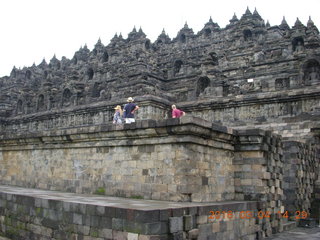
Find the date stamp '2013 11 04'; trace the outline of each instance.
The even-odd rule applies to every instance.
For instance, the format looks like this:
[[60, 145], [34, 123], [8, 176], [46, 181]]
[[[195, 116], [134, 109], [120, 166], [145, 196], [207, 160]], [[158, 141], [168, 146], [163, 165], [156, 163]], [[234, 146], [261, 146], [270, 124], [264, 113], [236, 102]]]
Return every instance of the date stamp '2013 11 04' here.
[[[271, 214], [271, 212], [267, 211], [257, 211], [259, 212], [253, 211], [241, 211], [237, 214], [236, 214], [232, 211], [210, 211], [209, 219], [214, 220], [230, 219], [230, 220], [239, 218], [240, 219], [245, 219], [260, 218], [258, 219], [270, 218]], [[308, 213], [305, 211], [295, 211], [294, 216], [295, 219], [305, 219], [308, 217]], [[277, 214], [279, 218], [287, 218], [291, 217], [288, 211], [284, 211], [282, 214], [279, 210], [276, 214]]]

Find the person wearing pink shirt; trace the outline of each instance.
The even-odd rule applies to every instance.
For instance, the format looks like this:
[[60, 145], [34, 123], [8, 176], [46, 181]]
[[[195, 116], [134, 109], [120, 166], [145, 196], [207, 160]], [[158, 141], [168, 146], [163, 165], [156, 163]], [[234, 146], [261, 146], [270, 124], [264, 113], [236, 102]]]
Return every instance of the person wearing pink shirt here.
[[172, 105], [172, 118], [180, 118], [180, 117], [185, 115], [185, 112], [180, 110], [181, 109], [177, 109], [176, 106], [177, 105]]

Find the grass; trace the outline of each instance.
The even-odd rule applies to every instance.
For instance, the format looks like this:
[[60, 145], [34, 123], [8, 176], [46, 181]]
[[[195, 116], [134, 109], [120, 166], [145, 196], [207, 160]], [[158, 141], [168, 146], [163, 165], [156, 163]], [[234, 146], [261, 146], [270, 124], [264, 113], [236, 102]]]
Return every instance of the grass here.
[[95, 192], [95, 194], [100, 195], [105, 195], [105, 189], [102, 187], [98, 188]]

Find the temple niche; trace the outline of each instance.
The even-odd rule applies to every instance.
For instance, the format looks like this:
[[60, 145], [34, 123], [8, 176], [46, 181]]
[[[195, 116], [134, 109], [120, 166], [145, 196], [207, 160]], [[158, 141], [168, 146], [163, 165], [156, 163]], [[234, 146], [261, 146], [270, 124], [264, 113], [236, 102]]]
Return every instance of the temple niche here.
[[207, 77], [201, 77], [197, 80], [196, 89], [195, 87], [196, 91], [196, 97], [199, 97], [201, 95], [208, 95], [209, 93], [207, 89], [210, 89], [208, 88], [210, 85], [210, 79]]
[[304, 49], [304, 41], [303, 37], [295, 37], [292, 41], [292, 51], [295, 52], [302, 52]]
[[22, 100], [18, 100], [17, 105], [17, 109], [16, 110], [17, 114], [23, 114], [23, 104]]
[[243, 35], [244, 41], [251, 41], [252, 39], [252, 31], [248, 29], [246, 29], [243, 31]]
[[303, 79], [305, 84], [307, 85], [314, 84], [320, 81], [320, 65], [318, 61], [314, 59], [311, 59], [313, 60], [309, 60], [305, 65], [304, 70], [304, 79]]
[[32, 74], [30, 70], [27, 70], [25, 74], [25, 78], [28, 80], [30, 80], [32, 75]]
[[40, 95], [39, 95], [37, 103], [37, 111], [42, 111], [46, 110], [45, 103], [44, 95], [42, 94]]
[[177, 60], [174, 62], [174, 66], [173, 75], [175, 76], [180, 73], [183, 63], [181, 60]]
[[88, 80], [92, 80], [94, 75], [94, 70], [92, 68], [88, 68], [87, 71], [87, 76]]
[[67, 107], [71, 105], [72, 103], [72, 95], [71, 91], [67, 88], [63, 91], [62, 98], [62, 105], [63, 107]]

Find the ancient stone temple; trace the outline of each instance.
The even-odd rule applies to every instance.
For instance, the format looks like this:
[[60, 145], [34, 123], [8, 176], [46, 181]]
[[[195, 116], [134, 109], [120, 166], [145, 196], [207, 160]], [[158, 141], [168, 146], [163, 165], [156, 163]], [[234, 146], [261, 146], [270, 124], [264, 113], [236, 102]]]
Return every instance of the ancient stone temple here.
[[[0, 185], [0, 234], [16, 239], [254, 239], [261, 239], [302, 221], [306, 225], [319, 220], [320, 210], [319, 148], [320, 124], [320, 37], [318, 29], [310, 18], [306, 26], [297, 19], [293, 27], [288, 26], [284, 17], [280, 25], [272, 26], [264, 21], [255, 9], [252, 14], [248, 8], [239, 20], [234, 14], [226, 28], [222, 28], [210, 18], [202, 30], [196, 33], [186, 24], [172, 40], [163, 30], [155, 42], [151, 42], [142, 30], [133, 29], [126, 38], [116, 34], [106, 46], [99, 39], [91, 51], [85, 46], [78, 50], [72, 59], [54, 57], [49, 61], [21, 69], [13, 68], [10, 76], [0, 77]], [[140, 107], [136, 115], [136, 124], [112, 125], [115, 105], [125, 105], [127, 97], [133, 97]], [[187, 116], [178, 119], [171, 119], [171, 104], [185, 111]], [[82, 194], [101, 194], [106, 196], [86, 196]]]

